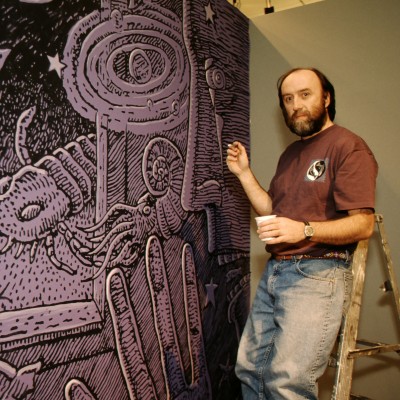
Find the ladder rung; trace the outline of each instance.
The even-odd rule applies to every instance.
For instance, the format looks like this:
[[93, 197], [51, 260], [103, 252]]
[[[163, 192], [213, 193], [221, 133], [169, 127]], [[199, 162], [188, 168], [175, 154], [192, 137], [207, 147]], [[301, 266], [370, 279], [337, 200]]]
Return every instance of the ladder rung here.
[[373, 341], [372, 341], [365, 339], [357, 339], [357, 344], [359, 344], [363, 346], [382, 346], [389, 345], [386, 343], [379, 342]]
[[372, 400], [371, 398], [367, 397], [354, 394], [350, 394], [350, 399], [353, 400]]
[[348, 358], [355, 358], [364, 356], [368, 356], [380, 353], [393, 352], [400, 352], [400, 344], [395, 344], [391, 345], [387, 344], [389, 345], [383, 345], [368, 347], [367, 348], [359, 349], [349, 350], [348, 354]]

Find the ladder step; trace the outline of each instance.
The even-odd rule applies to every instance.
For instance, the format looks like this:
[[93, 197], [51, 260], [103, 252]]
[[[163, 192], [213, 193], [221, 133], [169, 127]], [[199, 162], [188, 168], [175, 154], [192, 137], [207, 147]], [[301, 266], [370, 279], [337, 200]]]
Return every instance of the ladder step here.
[[393, 345], [385, 344], [379, 344], [381, 345], [367, 347], [362, 349], [358, 349], [350, 350], [348, 352], [348, 358], [355, 358], [365, 356], [367, 356], [380, 353], [393, 352], [400, 352], [400, 344], [391, 344]]
[[374, 400], [368, 397], [358, 395], [354, 394], [350, 394], [350, 399], [353, 400]]

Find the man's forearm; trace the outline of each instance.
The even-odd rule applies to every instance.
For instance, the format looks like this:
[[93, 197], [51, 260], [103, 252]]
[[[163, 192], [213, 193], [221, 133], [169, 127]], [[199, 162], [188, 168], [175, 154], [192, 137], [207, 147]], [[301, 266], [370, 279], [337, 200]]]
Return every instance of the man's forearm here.
[[270, 197], [267, 192], [263, 189], [250, 169], [243, 173], [238, 177], [245, 192], [253, 208], [257, 214], [262, 215], [269, 215], [272, 210], [272, 202]]
[[352, 243], [367, 239], [372, 235], [374, 227], [374, 214], [372, 210], [354, 210], [349, 212], [349, 216], [334, 221], [318, 222], [310, 222], [315, 231], [311, 241], [334, 245], [340, 245]]

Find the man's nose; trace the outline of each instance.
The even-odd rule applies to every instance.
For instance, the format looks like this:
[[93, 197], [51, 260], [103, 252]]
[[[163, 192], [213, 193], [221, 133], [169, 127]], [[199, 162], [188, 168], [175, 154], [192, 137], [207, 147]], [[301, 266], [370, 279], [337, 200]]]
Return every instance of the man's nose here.
[[303, 105], [301, 99], [297, 97], [294, 97], [293, 102], [293, 109], [296, 110], [302, 109]]

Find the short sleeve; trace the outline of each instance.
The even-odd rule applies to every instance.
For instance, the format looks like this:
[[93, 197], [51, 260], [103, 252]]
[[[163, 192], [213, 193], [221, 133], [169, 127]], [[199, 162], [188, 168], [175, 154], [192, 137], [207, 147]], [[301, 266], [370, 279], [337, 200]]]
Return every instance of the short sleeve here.
[[352, 151], [347, 154], [342, 160], [337, 169], [334, 184], [334, 199], [337, 211], [341, 211], [364, 208], [375, 209], [375, 197], [376, 179], [378, 170], [378, 166], [374, 156], [366, 144], [360, 140], [360, 142], [356, 143]]

